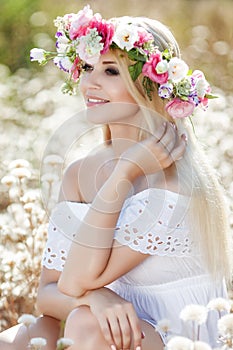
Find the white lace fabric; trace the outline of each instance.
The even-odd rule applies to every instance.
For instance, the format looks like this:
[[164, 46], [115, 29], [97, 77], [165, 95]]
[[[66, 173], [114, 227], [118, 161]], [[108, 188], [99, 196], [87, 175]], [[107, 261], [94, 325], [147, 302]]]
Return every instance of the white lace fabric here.
[[[207, 305], [211, 299], [219, 297], [227, 298], [226, 286], [221, 280], [218, 285], [209, 274], [205, 267], [198, 243], [188, 218], [189, 198], [176, 193], [157, 189], [148, 189], [129, 198], [125, 201], [118, 219], [115, 231], [115, 238], [121, 245], [126, 245], [131, 249], [147, 254], [148, 258], [112, 283], [106, 286], [114, 291], [123, 298], [133, 304], [139, 318], [145, 320], [157, 329], [157, 321], [168, 318], [171, 322], [171, 329], [168, 336], [181, 335], [187, 337], [192, 337], [193, 328], [187, 328], [179, 317], [181, 310], [189, 304]], [[71, 243], [74, 238], [80, 224], [89, 209], [90, 204], [67, 202], [61, 202], [55, 207], [50, 219], [47, 242], [44, 253], [42, 264], [47, 268], [62, 271]], [[201, 327], [201, 340], [208, 342], [213, 347], [217, 347], [216, 338], [217, 333], [216, 324], [217, 314], [209, 317], [206, 324]], [[164, 333], [159, 331], [165, 345], [167, 341]]]
[[[114, 238], [121, 244], [129, 246], [132, 249], [146, 254], [164, 256], [181, 256], [186, 257], [194, 253], [195, 248], [192, 240], [186, 220], [189, 198], [176, 193], [158, 189], [151, 188], [141, 192], [127, 199], [124, 203], [116, 226]], [[90, 206], [90, 204], [72, 202], [65, 201], [57, 204], [52, 213], [49, 224], [48, 234], [48, 238], [45, 249], [42, 264], [47, 268], [62, 271], [72, 241], [79, 226]]]

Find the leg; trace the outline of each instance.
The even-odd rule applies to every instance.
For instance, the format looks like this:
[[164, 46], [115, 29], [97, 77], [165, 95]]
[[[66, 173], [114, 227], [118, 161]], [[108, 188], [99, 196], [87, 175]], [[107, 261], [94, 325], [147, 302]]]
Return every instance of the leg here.
[[47, 342], [47, 346], [42, 349], [47, 350], [54, 350], [56, 347], [56, 342], [59, 336], [60, 328], [60, 321], [48, 316], [38, 317], [36, 324], [32, 325], [28, 329], [23, 325], [19, 325], [11, 328], [1, 333], [0, 334], [0, 350], [28, 350], [28, 346], [29, 340], [34, 337], [41, 337], [46, 338]]
[[[98, 322], [95, 317], [91, 312], [88, 306], [81, 306], [71, 312], [66, 322], [65, 337], [72, 339], [74, 341], [74, 345], [68, 348], [71, 350], [94, 350], [92, 349], [110, 350], [109, 346], [106, 342], [103, 336], [100, 328]], [[163, 350], [164, 346], [158, 333], [156, 333], [153, 327], [145, 321], [141, 321], [142, 330], [145, 334], [145, 338], [142, 342], [142, 350]]]

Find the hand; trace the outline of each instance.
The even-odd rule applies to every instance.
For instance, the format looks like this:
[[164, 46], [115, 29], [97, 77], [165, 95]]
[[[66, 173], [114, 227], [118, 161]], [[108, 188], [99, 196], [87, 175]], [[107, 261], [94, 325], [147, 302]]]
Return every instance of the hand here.
[[132, 304], [122, 298], [108, 288], [102, 288], [100, 289], [91, 291], [89, 295], [89, 301], [90, 309], [97, 319], [101, 328], [103, 335], [110, 347], [113, 345], [118, 349], [130, 349], [130, 345], [133, 344], [135, 349], [139, 346], [141, 346], [142, 335], [139, 320], [133, 307]]
[[167, 168], [174, 162], [182, 157], [185, 151], [186, 147], [186, 137], [183, 133], [180, 138], [173, 124], [166, 122], [168, 123], [163, 123], [161, 127], [157, 130], [156, 134], [140, 142], [136, 143], [125, 151], [122, 155], [118, 163], [118, 166], [122, 167], [126, 166], [130, 168], [128, 172], [135, 178], [139, 176], [147, 175], [152, 174]]

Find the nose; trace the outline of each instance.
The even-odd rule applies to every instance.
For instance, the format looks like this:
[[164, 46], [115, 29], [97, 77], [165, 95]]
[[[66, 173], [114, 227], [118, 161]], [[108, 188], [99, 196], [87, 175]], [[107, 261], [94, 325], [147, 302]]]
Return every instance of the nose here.
[[100, 77], [97, 71], [93, 69], [92, 71], [85, 72], [81, 78], [80, 83], [80, 88], [81, 90], [94, 89], [100, 89], [101, 87]]

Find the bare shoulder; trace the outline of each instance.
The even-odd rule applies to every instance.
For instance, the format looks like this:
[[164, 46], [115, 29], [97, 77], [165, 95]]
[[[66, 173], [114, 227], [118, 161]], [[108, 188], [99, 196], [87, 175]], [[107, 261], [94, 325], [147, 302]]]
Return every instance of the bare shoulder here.
[[110, 147], [103, 147], [95, 152], [92, 152], [85, 157], [74, 161], [65, 170], [60, 191], [59, 197], [59, 201], [66, 200], [78, 202], [91, 202], [102, 185], [106, 178], [107, 174], [105, 170], [107, 162], [111, 157], [112, 152]]

